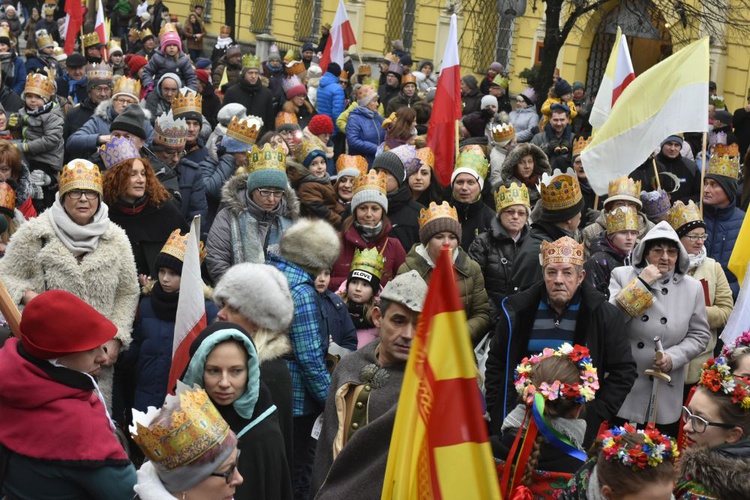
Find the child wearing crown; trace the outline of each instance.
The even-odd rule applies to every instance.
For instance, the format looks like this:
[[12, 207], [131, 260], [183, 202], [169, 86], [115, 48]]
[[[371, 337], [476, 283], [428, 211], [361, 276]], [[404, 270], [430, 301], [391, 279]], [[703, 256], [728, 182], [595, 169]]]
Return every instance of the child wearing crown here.
[[364, 251], [355, 250], [354, 257], [348, 278], [339, 287], [338, 294], [347, 306], [348, 312], [356, 330], [357, 340], [357, 349], [362, 348], [376, 338], [378, 334], [378, 330], [372, 321], [371, 314], [372, 308], [377, 305], [379, 294], [381, 290], [380, 281], [383, 272], [384, 260], [375, 247]]
[[[148, 64], [144, 68], [142, 79], [143, 87], [151, 91], [162, 76], [168, 73], [174, 73], [179, 77], [184, 85], [197, 92], [198, 88], [198, 81], [197, 76], [188, 56], [182, 50], [182, 42], [180, 36], [171, 24], [166, 24], [164, 33], [160, 35], [161, 50], [157, 50], [150, 56]], [[169, 31], [169, 26], [174, 31]]]
[[327, 170], [327, 153], [313, 141], [304, 140], [296, 155], [296, 159], [304, 169], [297, 168], [289, 172], [290, 181], [298, 196], [301, 204], [301, 214], [326, 220], [336, 228], [340, 228], [345, 207], [338, 199]]

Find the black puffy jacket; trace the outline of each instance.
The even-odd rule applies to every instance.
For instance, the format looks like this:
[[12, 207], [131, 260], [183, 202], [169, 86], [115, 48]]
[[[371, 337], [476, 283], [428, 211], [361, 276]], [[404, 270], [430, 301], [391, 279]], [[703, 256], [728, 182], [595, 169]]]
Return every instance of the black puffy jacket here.
[[407, 254], [410, 251], [413, 245], [420, 242], [419, 237], [419, 222], [418, 222], [420, 210], [426, 207], [412, 199], [408, 184], [404, 183], [395, 193], [388, 193], [387, 197], [389, 206], [387, 215], [392, 225], [392, 230], [390, 236], [399, 240]]
[[489, 229], [492, 221], [496, 219], [496, 212], [480, 200], [473, 203], [463, 203], [456, 200], [451, 196], [448, 201], [450, 205], [456, 208], [462, 230], [461, 241], [461, 247], [467, 252], [475, 238]]
[[583, 264], [587, 274], [585, 279], [595, 288], [609, 299], [609, 285], [612, 272], [615, 268], [623, 266], [625, 261], [626, 256], [609, 244], [605, 232], [593, 240], [591, 246], [592, 256]]

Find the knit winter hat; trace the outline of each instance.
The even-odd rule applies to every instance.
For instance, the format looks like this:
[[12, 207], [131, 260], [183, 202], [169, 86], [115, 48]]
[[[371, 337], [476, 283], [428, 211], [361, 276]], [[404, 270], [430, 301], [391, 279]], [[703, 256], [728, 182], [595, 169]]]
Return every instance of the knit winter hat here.
[[430, 239], [441, 232], [450, 232], [456, 236], [460, 245], [462, 235], [462, 231], [456, 210], [444, 201], [439, 206], [436, 202], [431, 202], [428, 208], [420, 210], [419, 222], [420, 226], [419, 233], [420, 242], [426, 246]]
[[274, 188], [285, 191], [288, 186], [288, 182], [286, 174], [283, 171], [274, 169], [261, 169], [251, 171], [246, 181], [248, 193], [252, 193], [253, 190], [264, 188]]
[[406, 178], [405, 168], [398, 155], [390, 151], [386, 151], [375, 157], [372, 165], [372, 169], [377, 170], [382, 170], [393, 175], [397, 182], [399, 187], [401, 187]]
[[247, 110], [245, 106], [241, 104], [237, 103], [231, 103], [223, 106], [219, 111], [217, 115], [217, 119], [220, 124], [224, 126], [228, 126], [233, 116], [237, 116], [239, 120], [247, 116]]
[[497, 62], [494, 62], [490, 64], [489, 69], [494, 71], [499, 74], [503, 73], [504, 69], [504, 67], [501, 63]]
[[350, 202], [351, 213], [355, 213], [358, 206], [364, 203], [375, 203], [381, 206], [386, 214], [388, 210], [388, 200], [385, 185], [386, 184], [385, 173], [371, 170], [365, 175], [360, 175], [354, 180], [353, 196]]
[[712, 173], [705, 174], [705, 178], [714, 180], [722, 189], [731, 203], [734, 204], [737, 194], [738, 188], [738, 184], [736, 179], [730, 177]]
[[147, 65], [148, 61], [145, 57], [139, 55], [131, 54], [127, 54], [125, 57], [125, 63], [128, 67], [128, 71], [131, 76], [135, 76], [140, 69]]
[[676, 142], [680, 144], [680, 146], [682, 146], [684, 141], [683, 137], [675, 134], [676, 135], [671, 135], [664, 139], [660, 144], [660, 148], [664, 146], [666, 143], [671, 142]]
[[176, 45], [182, 51], [182, 43], [179, 34], [175, 32], [165, 32], [161, 37], [161, 48], [162, 52], [165, 52], [166, 47], [170, 45]]
[[383, 299], [400, 304], [415, 312], [422, 312], [423, 307], [427, 292], [427, 285], [425, 281], [415, 269], [403, 274], [400, 274], [387, 283], [380, 295], [381, 300]]
[[494, 105], [497, 109], [498, 105], [498, 102], [496, 97], [491, 95], [486, 95], [482, 97], [481, 102], [480, 109], [484, 109], [492, 105]]
[[331, 224], [324, 220], [303, 218], [299, 220], [284, 232], [279, 243], [279, 249], [281, 257], [299, 266], [312, 275], [316, 275], [320, 270], [332, 269], [339, 255], [340, 249], [340, 241], [337, 233]]
[[272, 332], [286, 332], [291, 324], [294, 312], [294, 304], [289, 289], [287, 279], [281, 271], [270, 265], [254, 263], [242, 263], [233, 266], [228, 269], [214, 288], [213, 298], [219, 307], [227, 305], [235, 309], [245, 318], [259, 327]]
[[332, 119], [328, 115], [322, 114], [317, 114], [312, 118], [308, 124], [308, 129], [313, 135], [328, 134], [332, 134], [334, 130], [333, 123]]
[[555, 95], [559, 98], [567, 94], [572, 93], [572, 88], [570, 84], [566, 80], [559, 78], [554, 86], [554, 91]]
[[326, 72], [333, 74], [334, 76], [338, 78], [340, 76], [341, 72], [341, 68], [338, 63], [332, 62], [327, 66]]
[[461, 78], [464, 84], [468, 86], [471, 91], [476, 90], [478, 87], [478, 82], [475, 76], [473, 75], [467, 75]]
[[118, 130], [130, 133], [144, 140], [144, 141], [148, 138], [144, 126], [144, 122], [146, 118], [143, 109], [137, 104], [131, 104], [113, 120], [110, 126], [110, 132]]
[[203, 69], [196, 69], [195, 71], [197, 79], [200, 81], [205, 85], [210, 85], [211, 83], [211, 76], [209, 72], [207, 70]]
[[579, 81], [575, 81], [572, 86], [572, 90], [585, 90], [585, 86], [583, 82]]

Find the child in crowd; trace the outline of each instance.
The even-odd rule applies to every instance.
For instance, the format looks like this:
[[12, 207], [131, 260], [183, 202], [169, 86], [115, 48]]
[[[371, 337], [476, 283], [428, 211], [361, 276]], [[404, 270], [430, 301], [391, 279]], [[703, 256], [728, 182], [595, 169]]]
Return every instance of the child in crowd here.
[[[158, 280], [144, 290], [146, 296], [141, 299], [133, 328], [133, 341], [126, 355], [129, 362], [136, 365], [136, 386], [133, 407], [141, 411], [146, 411], [149, 406], [161, 407], [167, 392], [168, 378], [171, 365], [173, 340], [183, 265], [189, 233], [181, 235], [179, 228], [172, 233], [156, 259], [155, 266], [158, 270]], [[208, 324], [214, 322], [219, 308], [206, 296], [205, 303]], [[201, 260], [206, 256], [201, 242]]]
[[371, 317], [371, 311], [375, 304], [380, 291], [380, 283], [384, 266], [384, 259], [376, 248], [361, 250], [355, 250], [350, 272], [346, 281], [342, 282], [338, 292], [341, 298], [347, 306], [349, 314], [357, 331], [357, 349], [362, 348], [376, 338], [379, 330], [373, 325]]
[[576, 106], [572, 98], [572, 86], [565, 80], [559, 77], [554, 85], [550, 90], [548, 97], [541, 108], [542, 118], [538, 128], [541, 132], [549, 121], [551, 115], [550, 110], [553, 104], [562, 104], [566, 106], [570, 109], [570, 113], [569, 118], [571, 123], [578, 113]]
[[722, 355], [727, 359], [727, 363], [731, 371], [736, 375], [743, 377], [750, 377], [750, 331], [746, 331], [730, 344], [725, 345]]
[[315, 278], [314, 286], [319, 295], [323, 325], [322, 330], [328, 330], [329, 340], [328, 358], [326, 361], [330, 368], [335, 366], [339, 359], [345, 355], [357, 349], [357, 333], [347, 312], [346, 306], [339, 296], [328, 290], [331, 276], [331, 269], [323, 269]]
[[339, 200], [327, 171], [326, 154], [315, 142], [304, 140], [296, 155], [296, 159], [306, 170], [298, 171], [296, 179], [291, 179], [292, 187], [296, 189], [301, 205], [301, 214], [319, 218], [326, 220], [336, 228], [340, 228], [345, 207]]
[[182, 50], [182, 41], [174, 26], [167, 24], [164, 33], [160, 35], [161, 49], [153, 53], [143, 71], [142, 82], [143, 88], [151, 90], [163, 75], [169, 73], [175, 73], [185, 85], [193, 91], [198, 91], [198, 81], [197, 76], [188, 56]]

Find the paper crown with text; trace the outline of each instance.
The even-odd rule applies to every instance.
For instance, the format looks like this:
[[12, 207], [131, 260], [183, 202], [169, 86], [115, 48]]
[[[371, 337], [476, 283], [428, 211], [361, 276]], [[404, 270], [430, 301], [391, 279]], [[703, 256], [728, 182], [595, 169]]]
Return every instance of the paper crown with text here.
[[562, 210], [576, 206], [582, 199], [582, 194], [579, 182], [576, 175], [573, 170], [569, 168], [565, 173], [556, 168], [551, 176], [545, 172], [542, 176], [539, 189], [543, 208], [547, 210], [555, 211]]
[[286, 153], [281, 145], [273, 145], [267, 143], [260, 149], [256, 144], [246, 153], [249, 165], [248, 171], [253, 172], [260, 170], [277, 170], [286, 173]]
[[236, 140], [248, 145], [253, 145], [256, 141], [260, 131], [263, 126], [263, 120], [256, 116], [251, 115], [243, 118], [239, 118], [235, 115], [231, 119], [227, 129], [226, 135]]
[[[160, 251], [162, 253], [170, 255], [183, 262], [187, 251], [188, 240], [190, 233], [182, 234], [180, 229], [175, 229], [170, 235], [168, 239]], [[199, 241], [199, 257], [201, 262], [203, 261], [206, 255], [206, 250], [202, 241]]]
[[430, 203], [429, 207], [420, 210], [419, 218], [418, 219], [419, 227], [422, 228], [429, 223], [434, 220], [442, 218], [449, 218], [458, 222], [459, 220], [456, 208], [451, 206], [447, 201], [443, 201], [440, 205], [434, 202]]
[[379, 281], [382, 277], [385, 261], [384, 257], [374, 246], [373, 248], [361, 250], [355, 249], [350, 271], [363, 271], [375, 276]]
[[584, 245], [567, 236], [565, 236], [553, 242], [542, 241], [540, 252], [540, 262], [543, 267], [549, 264], [560, 263], [571, 264], [577, 266], [583, 266], [584, 262]]
[[354, 180], [353, 193], [355, 195], [362, 191], [375, 191], [385, 196], [387, 192], [387, 177], [386, 172], [371, 170], [365, 174], [360, 175]]
[[530, 208], [530, 199], [528, 189], [524, 184], [518, 184], [514, 182], [507, 187], [505, 185], [501, 185], [499, 189], [495, 194], [495, 202], [496, 210], [498, 213], [507, 208], [516, 205], [522, 205]]
[[631, 207], [618, 207], [613, 210], [606, 212], [605, 217], [605, 223], [607, 234], [611, 234], [620, 231], [639, 231], [638, 212]]
[[710, 159], [706, 174], [713, 174], [731, 178], [737, 180], [739, 176], [740, 162], [739, 150], [737, 144], [728, 145], [717, 144]]

